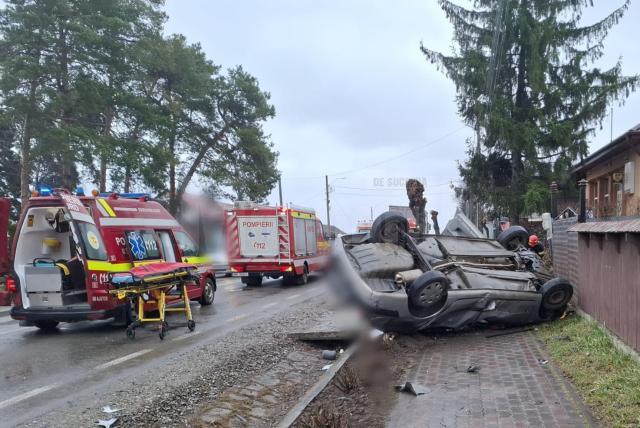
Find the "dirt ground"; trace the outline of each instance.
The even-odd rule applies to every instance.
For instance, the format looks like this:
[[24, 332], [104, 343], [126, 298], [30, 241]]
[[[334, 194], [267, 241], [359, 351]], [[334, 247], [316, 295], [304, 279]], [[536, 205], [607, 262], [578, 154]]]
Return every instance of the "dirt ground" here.
[[343, 427], [364, 427], [371, 428], [384, 427], [386, 419], [396, 401], [399, 392], [395, 391], [394, 386], [403, 383], [407, 371], [411, 369], [411, 361], [416, 349], [411, 343], [411, 337], [401, 337], [385, 336], [383, 340], [376, 343], [360, 343], [357, 351], [336, 375], [333, 380], [306, 409], [294, 425], [298, 428]]

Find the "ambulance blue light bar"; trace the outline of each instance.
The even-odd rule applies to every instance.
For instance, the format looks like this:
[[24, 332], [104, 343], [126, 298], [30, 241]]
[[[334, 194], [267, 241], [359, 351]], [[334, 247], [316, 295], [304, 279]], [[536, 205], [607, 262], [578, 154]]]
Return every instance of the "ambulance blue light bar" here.
[[41, 196], [52, 196], [53, 192], [51, 188], [45, 186], [41, 186], [36, 190], [38, 190], [38, 194]]

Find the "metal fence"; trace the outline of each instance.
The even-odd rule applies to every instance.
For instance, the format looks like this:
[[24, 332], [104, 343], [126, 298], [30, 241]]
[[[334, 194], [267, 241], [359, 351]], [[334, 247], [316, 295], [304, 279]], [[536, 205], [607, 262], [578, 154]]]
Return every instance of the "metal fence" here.
[[553, 221], [552, 253], [553, 265], [555, 274], [570, 281], [574, 285], [578, 284], [578, 233], [567, 231], [570, 227], [577, 223], [577, 217], [570, 218], [557, 220]]
[[575, 287], [578, 306], [636, 350], [640, 352], [640, 317], [638, 309], [640, 305], [640, 233], [611, 233], [571, 232], [567, 230], [578, 221], [574, 218], [553, 221], [552, 251], [554, 270], [556, 274], [569, 280]]

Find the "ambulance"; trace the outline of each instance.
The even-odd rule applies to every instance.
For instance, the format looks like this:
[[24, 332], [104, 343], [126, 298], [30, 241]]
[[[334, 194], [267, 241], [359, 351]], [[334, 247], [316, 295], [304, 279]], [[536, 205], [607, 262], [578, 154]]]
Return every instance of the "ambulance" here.
[[329, 244], [325, 238], [322, 226], [313, 209], [291, 205], [274, 207], [259, 205], [249, 202], [236, 202], [232, 210], [228, 210], [226, 223], [229, 265], [233, 276], [240, 276], [243, 283], [252, 286], [260, 286], [264, 277], [276, 278], [283, 277], [285, 284], [305, 284], [310, 273], [323, 270], [329, 262]]
[[[63, 189], [40, 188], [40, 193], [27, 201], [17, 226], [11, 251], [11, 285], [16, 291], [10, 317], [21, 321], [21, 325], [36, 326], [42, 329], [53, 329], [60, 322], [114, 318], [118, 322], [128, 325], [134, 317], [130, 303], [109, 294], [110, 273], [127, 271], [138, 265], [161, 262], [184, 262], [198, 266], [200, 280], [188, 289], [189, 298], [205, 305], [213, 304], [216, 288], [215, 273], [200, 255], [196, 243], [176, 220], [157, 202], [150, 200], [147, 194], [107, 194], [88, 196], [79, 191], [74, 195]], [[148, 305], [147, 310], [156, 309]]]

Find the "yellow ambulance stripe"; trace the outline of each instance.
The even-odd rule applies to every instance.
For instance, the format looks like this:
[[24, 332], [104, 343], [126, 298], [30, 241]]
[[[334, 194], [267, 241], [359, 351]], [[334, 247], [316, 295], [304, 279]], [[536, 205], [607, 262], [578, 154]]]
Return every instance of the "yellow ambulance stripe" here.
[[107, 212], [111, 217], [115, 217], [116, 215], [115, 213], [106, 200], [98, 198], [97, 200], [100, 204]]
[[127, 263], [129, 262], [121, 263], [111, 263], [106, 261], [102, 261], [88, 260], [87, 263], [88, 269], [92, 271], [115, 272], [125, 272], [130, 270], [134, 267], [148, 264], [161, 262], [164, 261], [159, 259], [157, 260], [150, 260], [141, 262]]
[[203, 264], [207, 264], [211, 263], [211, 259], [207, 256], [184, 256], [186, 257], [182, 257], [182, 262], [196, 265]]

